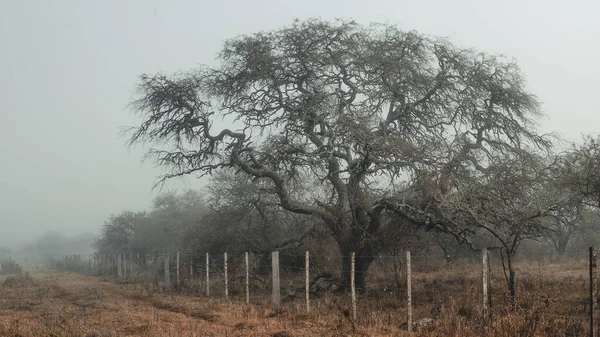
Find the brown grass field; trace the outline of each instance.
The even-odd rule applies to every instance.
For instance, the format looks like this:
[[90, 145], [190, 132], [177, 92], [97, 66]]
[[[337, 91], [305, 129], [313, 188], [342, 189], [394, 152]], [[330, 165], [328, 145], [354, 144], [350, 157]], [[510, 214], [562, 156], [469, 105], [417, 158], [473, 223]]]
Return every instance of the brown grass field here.
[[560, 263], [520, 262], [517, 270], [518, 297], [514, 305], [508, 301], [500, 269], [493, 267], [491, 286], [491, 322], [485, 332], [481, 317], [481, 300], [480, 269], [472, 262], [457, 263], [433, 270], [416, 270], [413, 277], [413, 290], [414, 333], [406, 332], [406, 296], [401, 290], [394, 292], [382, 287], [384, 274], [378, 278], [378, 266], [374, 266], [370, 280], [375, 289], [359, 295], [357, 322], [348, 318], [349, 302], [348, 295], [323, 294], [312, 299], [311, 313], [306, 313], [302, 298], [285, 301], [281, 310], [272, 310], [267, 296], [247, 306], [236, 293], [229, 304], [222, 299], [201, 297], [196, 295], [156, 292], [150, 297], [142, 284], [119, 284], [110, 279], [69, 273], [45, 272], [33, 272], [21, 277], [0, 277], [0, 336], [22, 337], [39, 336], [76, 336], [80, 337], [123, 336], [379, 336], [587, 336], [589, 327], [587, 299], [588, 290], [586, 261], [564, 261]]

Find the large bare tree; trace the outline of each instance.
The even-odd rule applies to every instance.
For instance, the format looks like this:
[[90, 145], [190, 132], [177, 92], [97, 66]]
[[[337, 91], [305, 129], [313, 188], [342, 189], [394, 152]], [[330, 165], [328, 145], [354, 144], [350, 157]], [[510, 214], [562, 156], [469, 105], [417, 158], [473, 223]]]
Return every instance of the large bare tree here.
[[[525, 90], [520, 70], [513, 61], [457, 47], [443, 39], [432, 38], [413, 32], [404, 32], [391, 25], [361, 26], [353, 22], [308, 20], [278, 30], [239, 37], [226, 41], [219, 57], [220, 65], [214, 68], [204, 67], [169, 76], [163, 74], [141, 75], [138, 96], [132, 105], [143, 121], [131, 133], [131, 143], [151, 143], [154, 147], [147, 155], [169, 171], [158, 181], [190, 174], [202, 176], [224, 167], [232, 167], [250, 178], [268, 182], [268, 191], [277, 197], [280, 207], [290, 212], [314, 216], [324, 223], [339, 245], [342, 256], [342, 275], [347, 285], [350, 279], [350, 254], [356, 252], [357, 287], [364, 289], [366, 272], [375, 255], [376, 237], [385, 213], [392, 212], [415, 224], [452, 232], [457, 224], [440, 215], [436, 206], [462, 179], [477, 175], [499, 154], [519, 154], [537, 146], [548, 146], [547, 141], [535, 132], [534, 121], [540, 114], [537, 99]], [[320, 188], [310, 196], [295, 193], [298, 182], [315, 181]], [[398, 189], [394, 183], [402, 180], [412, 193]], [[231, 127], [222, 127], [224, 118], [232, 121]]]

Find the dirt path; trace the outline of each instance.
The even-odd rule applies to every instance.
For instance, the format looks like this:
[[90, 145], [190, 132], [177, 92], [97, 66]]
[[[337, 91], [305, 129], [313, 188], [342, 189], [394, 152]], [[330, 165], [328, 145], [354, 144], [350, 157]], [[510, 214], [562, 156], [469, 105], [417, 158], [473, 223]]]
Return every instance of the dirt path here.
[[[0, 281], [0, 336], [78, 336], [82, 337], [127, 336], [321, 336], [364, 336], [373, 335], [373, 331], [354, 329], [351, 323], [334, 317], [323, 317], [317, 313], [310, 315], [285, 313], [275, 314], [267, 307], [223, 303], [217, 300], [179, 295], [155, 294], [151, 297], [138, 285], [119, 285], [92, 277], [73, 274], [38, 274], [26, 279]], [[376, 333], [381, 336], [398, 335], [396, 331], [383, 331]]]

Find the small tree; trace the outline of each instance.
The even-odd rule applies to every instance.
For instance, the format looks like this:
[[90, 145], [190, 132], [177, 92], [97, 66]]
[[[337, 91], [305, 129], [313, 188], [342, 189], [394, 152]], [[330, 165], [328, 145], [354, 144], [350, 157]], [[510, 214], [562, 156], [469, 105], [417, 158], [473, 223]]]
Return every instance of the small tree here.
[[[139, 95], [131, 106], [142, 118], [141, 125], [131, 130], [130, 144], [149, 143], [154, 145], [147, 156], [169, 170], [159, 181], [190, 174], [201, 176], [210, 174], [216, 169], [232, 167], [250, 178], [264, 181], [281, 208], [289, 212], [316, 217], [326, 226], [338, 243], [342, 257], [342, 278], [347, 288], [350, 281], [350, 255], [356, 253], [356, 284], [359, 289], [365, 289], [366, 272], [376, 253], [378, 232], [385, 213], [395, 213], [411, 223], [453, 232], [455, 223], [441, 217], [436, 210], [437, 201], [458, 185], [457, 175], [478, 175], [498, 153], [520, 154], [528, 143], [545, 147], [549, 143], [535, 132], [532, 122], [539, 114], [537, 99], [525, 90], [519, 67], [510, 60], [456, 47], [442, 39], [430, 38], [414, 32], [403, 32], [391, 25], [373, 25], [365, 28], [353, 22], [308, 20], [279, 30], [234, 38], [226, 42], [219, 56], [220, 64], [217, 68], [203, 68], [172, 76], [160, 74], [140, 76]], [[307, 197], [295, 189], [299, 181], [318, 182], [320, 191]], [[407, 180], [411, 195], [394, 187], [397, 180]], [[227, 117], [234, 121], [230, 129], [217, 122]]]
[[504, 272], [510, 296], [514, 299], [516, 293], [515, 280], [514, 258], [523, 240], [535, 240], [548, 235], [550, 231], [548, 217], [559, 211], [562, 199], [548, 195], [547, 190], [551, 182], [548, 178], [548, 168], [538, 156], [521, 157], [515, 158], [511, 156], [498, 158], [493, 164], [489, 165], [482, 175], [468, 182], [464, 182], [457, 194], [453, 196], [444, 207], [451, 213], [474, 228], [475, 232], [490, 235], [496, 244], [495, 248], [499, 248], [504, 268]]
[[569, 244], [575, 236], [581, 234], [583, 227], [584, 216], [585, 210], [585, 206], [578, 204], [564, 204], [566, 205], [557, 206], [557, 209], [549, 213], [546, 219], [545, 219], [548, 230], [544, 236], [549, 243], [551, 243], [558, 255], [562, 257], [565, 253]]
[[124, 211], [117, 215], [112, 216], [105, 222], [100, 236], [96, 242], [96, 246], [99, 251], [106, 254], [131, 253], [137, 254], [162, 253], [182, 248], [182, 242], [191, 227], [199, 226], [202, 217], [206, 211], [204, 200], [198, 192], [189, 190], [179, 194], [172, 192], [162, 193], [155, 198], [149, 211], [138, 212]]
[[571, 150], [560, 155], [557, 164], [557, 172], [562, 188], [570, 191], [581, 203], [598, 208], [600, 207], [600, 175], [597, 173], [600, 172], [600, 137], [586, 136], [582, 144], [573, 146]]
[[250, 180], [245, 176], [235, 174], [232, 170], [220, 170], [213, 175], [207, 187], [209, 198], [210, 210], [203, 218], [202, 225], [192, 228], [186, 244], [192, 246], [195, 251], [219, 253], [225, 250], [232, 253], [252, 252], [262, 255], [270, 255], [270, 251], [299, 245], [304, 237], [314, 228], [314, 219], [282, 210], [278, 205], [278, 201], [272, 194], [264, 189], [269, 187], [263, 182]]
[[96, 244], [98, 251], [108, 254], [114, 254], [123, 253], [131, 251], [130, 242], [135, 234], [136, 230], [139, 230], [141, 226], [141, 221], [145, 218], [146, 214], [144, 213], [136, 213], [128, 211], [124, 211], [117, 215], [111, 215], [109, 219], [104, 224], [99, 238], [97, 239]]

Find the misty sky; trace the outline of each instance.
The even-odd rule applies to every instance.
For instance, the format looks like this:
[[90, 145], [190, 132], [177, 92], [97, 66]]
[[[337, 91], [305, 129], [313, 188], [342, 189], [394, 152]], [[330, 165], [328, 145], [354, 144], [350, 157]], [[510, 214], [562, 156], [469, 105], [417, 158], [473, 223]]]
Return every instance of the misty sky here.
[[[548, 116], [542, 123], [543, 132], [559, 131], [566, 139], [579, 139], [581, 134], [597, 132], [600, 122], [596, 100], [600, 91], [600, 3], [596, 1], [451, 1], [447, 0], [425, 1], [340, 1], [242, 1], [106, 0], [102, 1], [64, 0], [0, 0], [0, 191], [0, 245], [14, 245], [50, 229], [72, 235], [89, 231], [96, 232], [107, 217], [124, 209], [144, 210], [158, 191], [151, 191], [159, 171], [150, 163], [140, 164], [143, 148], [127, 150], [118, 128], [133, 125], [137, 122], [126, 108], [139, 74], [185, 70], [201, 64], [212, 64], [224, 40], [240, 34], [275, 29], [299, 19], [318, 17], [323, 19], [350, 18], [365, 24], [372, 22], [397, 23], [404, 29], [448, 37], [455, 44], [491, 53], [500, 53], [517, 58], [528, 81], [529, 89], [539, 97]], [[166, 188], [201, 188], [201, 182], [192, 177], [186, 181], [172, 181]]]

